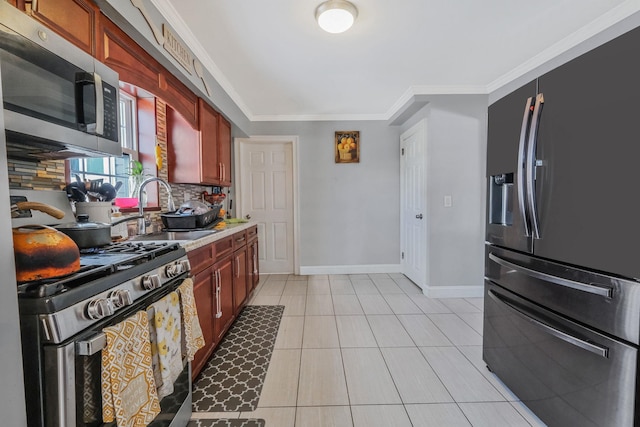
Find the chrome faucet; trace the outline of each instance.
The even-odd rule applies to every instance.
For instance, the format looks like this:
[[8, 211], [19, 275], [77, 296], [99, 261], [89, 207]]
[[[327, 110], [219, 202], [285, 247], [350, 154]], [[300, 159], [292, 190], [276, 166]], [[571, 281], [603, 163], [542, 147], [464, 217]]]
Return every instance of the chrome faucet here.
[[171, 212], [175, 211], [175, 206], [172, 194], [171, 188], [167, 182], [162, 179], [158, 177], [151, 177], [146, 179], [140, 184], [138, 192], [139, 220], [138, 218], [138, 234], [141, 235], [146, 234], [146, 224], [143, 209], [143, 191], [147, 184], [154, 181], [158, 182], [164, 186], [168, 194], [168, 204], [167, 209]]

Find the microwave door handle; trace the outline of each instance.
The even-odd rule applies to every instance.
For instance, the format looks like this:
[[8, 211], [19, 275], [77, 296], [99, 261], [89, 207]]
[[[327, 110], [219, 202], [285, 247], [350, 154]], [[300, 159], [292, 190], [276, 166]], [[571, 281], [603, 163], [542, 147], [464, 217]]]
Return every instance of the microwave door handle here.
[[104, 135], [104, 94], [103, 90], [102, 79], [100, 75], [96, 73], [93, 73], [94, 79], [95, 94], [96, 104], [95, 108], [96, 112], [96, 125], [95, 134], [100, 135]]
[[590, 352], [604, 358], [609, 358], [609, 348], [593, 343], [589, 342], [574, 336], [548, 325], [526, 313], [522, 310], [511, 304], [492, 290], [489, 290], [488, 294], [496, 303], [505, 305], [508, 309], [531, 323], [542, 331], [559, 339], [569, 344]]
[[531, 109], [533, 101], [533, 97], [529, 97], [526, 102], [521, 128], [518, 151], [517, 178], [518, 184], [518, 188], [517, 192], [519, 208], [523, 218], [525, 234], [527, 236], [531, 235], [529, 224], [528, 214], [525, 203], [525, 190], [526, 192], [525, 181], [526, 155], [527, 141], [527, 135], [531, 118]]
[[527, 197], [527, 204], [529, 209], [533, 238], [540, 239], [540, 231], [536, 195], [534, 184], [536, 177], [536, 168], [538, 164], [536, 157], [538, 131], [542, 109], [544, 102], [544, 96], [540, 92], [536, 97], [536, 101], [534, 109], [532, 121], [529, 132], [529, 138], [527, 150], [526, 173]]

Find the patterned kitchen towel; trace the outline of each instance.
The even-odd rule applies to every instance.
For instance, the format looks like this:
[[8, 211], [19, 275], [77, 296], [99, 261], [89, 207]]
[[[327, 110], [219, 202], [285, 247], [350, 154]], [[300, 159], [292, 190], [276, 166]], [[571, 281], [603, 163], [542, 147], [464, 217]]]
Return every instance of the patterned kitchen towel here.
[[102, 381], [103, 421], [108, 423], [115, 420], [118, 427], [147, 426], [160, 412], [160, 407], [153, 375], [147, 313], [140, 311], [116, 325], [108, 327], [103, 330], [106, 336], [106, 346], [102, 351]]
[[181, 326], [179, 295], [174, 291], [153, 304], [149, 308], [146, 312], [153, 311], [153, 320], [149, 327], [155, 331], [150, 333], [150, 337], [153, 333], [156, 339], [151, 339], [151, 345], [152, 351], [157, 357], [157, 365], [154, 365], [154, 372], [156, 379], [160, 377], [160, 382], [156, 384], [158, 391], [159, 400], [173, 392], [173, 385], [183, 369], [181, 353]]
[[189, 278], [183, 281], [181, 285], [177, 289], [180, 295], [182, 318], [182, 326], [183, 336], [182, 349], [183, 355], [192, 361], [196, 352], [205, 345], [204, 337], [201, 328], [198, 317], [193, 288], [193, 280]]

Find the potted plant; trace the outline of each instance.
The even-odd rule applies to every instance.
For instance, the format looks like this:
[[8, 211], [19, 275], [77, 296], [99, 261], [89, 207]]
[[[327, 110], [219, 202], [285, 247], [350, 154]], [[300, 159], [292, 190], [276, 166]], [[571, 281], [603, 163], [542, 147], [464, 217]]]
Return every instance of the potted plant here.
[[[131, 195], [132, 198], [138, 198], [140, 186], [145, 179], [152, 175], [145, 174], [143, 166], [141, 162], [137, 160], [132, 160], [130, 163], [129, 173], [131, 181], [130, 183], [132, 188]], [[143, 206], [146, 206], [146, 192], [147, 191], [143, 190]]]

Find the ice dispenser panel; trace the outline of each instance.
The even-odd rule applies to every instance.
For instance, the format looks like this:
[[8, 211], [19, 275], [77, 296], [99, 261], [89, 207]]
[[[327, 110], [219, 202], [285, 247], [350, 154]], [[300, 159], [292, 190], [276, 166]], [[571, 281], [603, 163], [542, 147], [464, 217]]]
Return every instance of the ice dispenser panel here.
[[489, 209], [489, 223], [508, 226], [512, 225], [513, 209], [514, 173], [506, 173], [490, 176], [489, 181], [490, 194], [489, 195], [490, 204]]

